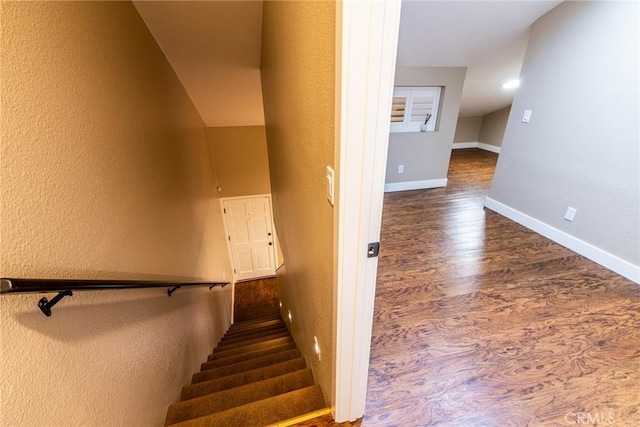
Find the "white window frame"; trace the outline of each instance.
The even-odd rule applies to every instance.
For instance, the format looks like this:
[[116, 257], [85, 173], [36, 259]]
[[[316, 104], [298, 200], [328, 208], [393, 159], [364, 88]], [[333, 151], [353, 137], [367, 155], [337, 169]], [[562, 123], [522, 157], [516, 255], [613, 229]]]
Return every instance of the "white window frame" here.
[[[438, 86], [425, 86], [421, 87], [394, 87], [391, 121], [395, 114], [396, 120], [401, 118], [401, 121], [392, 121], [390, 126], [390, 132], [416, 132], [435, 131], [438, 116], [439, 106], [442, 91], [442, 87]], [[420, 101], [426, 101], [427, 107], [424, 113], [417, 108]], [[426, 126], [426, 130], [423, 127], [427, 112], [432, 115]], [[404, 98], [404, 105], [402, 105], [402, 98]]]

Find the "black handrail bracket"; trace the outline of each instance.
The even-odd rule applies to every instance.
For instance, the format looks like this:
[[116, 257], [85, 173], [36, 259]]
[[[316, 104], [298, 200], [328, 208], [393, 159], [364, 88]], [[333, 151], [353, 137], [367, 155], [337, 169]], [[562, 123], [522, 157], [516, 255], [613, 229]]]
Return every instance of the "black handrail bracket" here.
[[49, 302], [46, 297], [41, 298], [38, 303], [38, 306], [45, 316], [50, 317], [52, 313], [51, 309], [63, 298], [66, 296], [72, 296], [73, 294], [71, 290], [66, 290], [68, 291], [63, 291], [59, 293]]

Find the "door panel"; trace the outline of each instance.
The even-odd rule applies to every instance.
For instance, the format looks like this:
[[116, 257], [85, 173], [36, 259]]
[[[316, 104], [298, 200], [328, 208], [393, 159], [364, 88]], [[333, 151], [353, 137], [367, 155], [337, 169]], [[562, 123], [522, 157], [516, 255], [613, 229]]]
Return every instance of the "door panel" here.
[[224, 212], [233, 264], [237, 280], [242, 280], [275, 274], [275, 254], [274, 249], [270, 198], [264, 196], [241, 199], [223, 200]]

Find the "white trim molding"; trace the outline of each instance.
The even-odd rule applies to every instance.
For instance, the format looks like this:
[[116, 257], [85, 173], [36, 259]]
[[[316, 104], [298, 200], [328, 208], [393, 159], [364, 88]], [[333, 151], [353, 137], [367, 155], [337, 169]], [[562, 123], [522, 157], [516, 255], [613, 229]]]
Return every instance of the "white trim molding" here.
[[385, 192], [392, 192], [413, 190], [422, 189], [429, 189], [433, 188], [446, 187], [448, 181], [446, 177], [443, 179], [421, 180], [419, 181], [410, 181], [393, 183], [389, 183], [385, 184], [384, 189]]
[[501, 149], [501, 147], [479, 142], [459, 142], [457, 143], [453, 143], [452, 148], [453, 149], [477, 148], [499, 154]]
[[335, 294], [334, 299], [334, 389], [330, 399], [335, 422], [354, 421], [364, 415], [371, 343], [377, 268], [377, 257], [367, 258], [368, 243], [379, 241], [380, 234], [393, 86], [401, 4], [400, 0], [370, 2], [355, 0], [337, 1], [336, 67], [336, 123], [339, 127], [336, 132], [336, 171], [338, 179], [338, 196], [334, 211]]
[[538, 233], [563, 246], [630, 280], [640, 284], [640, 266], [635, 265], [601, 249], [581, 240], [576, 237], [538, 220], [491, 198], [487, 197], [484, 204], [485, 207], [506, 217], [520, 224], [529, 229]]

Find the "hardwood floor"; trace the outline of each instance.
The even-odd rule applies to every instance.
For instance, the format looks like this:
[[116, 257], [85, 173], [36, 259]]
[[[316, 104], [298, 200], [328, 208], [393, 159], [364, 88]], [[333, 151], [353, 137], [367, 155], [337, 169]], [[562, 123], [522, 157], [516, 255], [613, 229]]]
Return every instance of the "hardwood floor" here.
[[275, 277], [268, 277], [259, 279], [243, 281], [235, 284], [234, 305], [234, 321], [239, 322], [267, 316], [273, 314], [279, 314], [278, 301], [277, 285]]
[[549, 426], [590, 425], [640, 426], [640, 286], [623, 278], [489, 210], [483, 210], [482, 203], [488, 192], [497, 156], [479, 149], [453, 151], [447, 188], [386, 194], [384, 208], [367, 403], [363, 426]]

